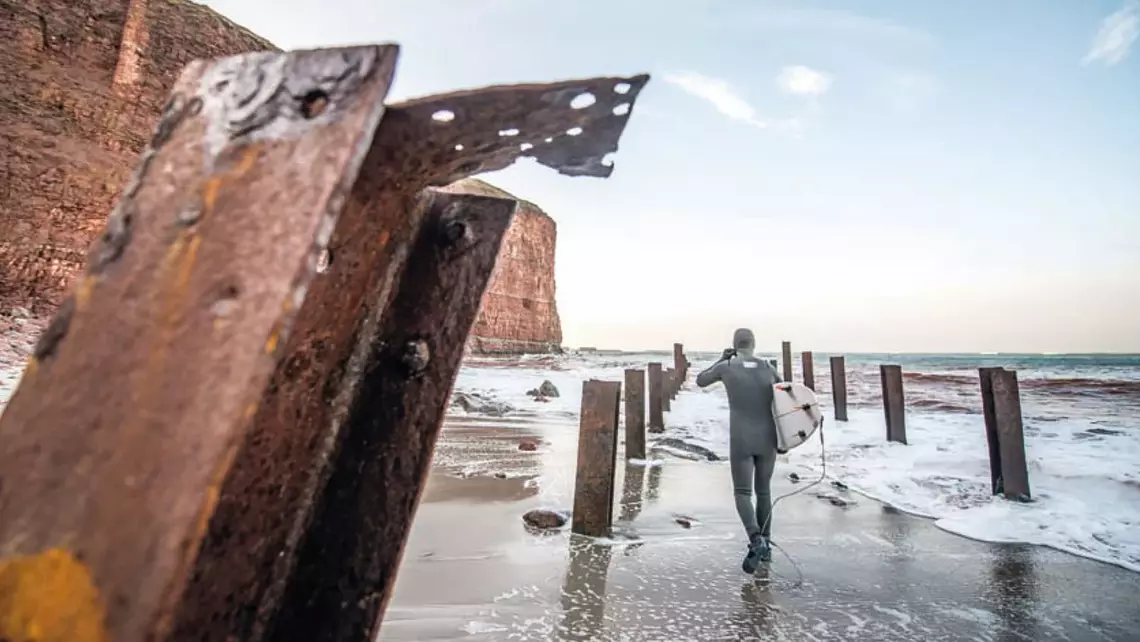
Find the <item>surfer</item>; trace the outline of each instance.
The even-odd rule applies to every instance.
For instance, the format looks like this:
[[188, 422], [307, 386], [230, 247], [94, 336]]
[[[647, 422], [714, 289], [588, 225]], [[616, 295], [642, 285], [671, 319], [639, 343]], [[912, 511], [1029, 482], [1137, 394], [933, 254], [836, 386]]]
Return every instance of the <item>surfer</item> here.
[[[770, 364], [753, 356], [755, 337], [751, 330], [742, 328], [735, 331], [732, 348], [725, 350], [719, 360], [696, 377], [696, 384], [703, 388], [720, 381], [725, 385], [730, 407], [730, 462], [736, 508], [749, 539], [749, 545], [742, 566], [745, 573], [754, 573], [761, 562], [771, 561], [771, 485], [777, 453], [777, 430], [772, 412], [773, 393], [772, 386], [783, 380]], [[756, 495], [755, 508], [752, 503], [753, 487]]]

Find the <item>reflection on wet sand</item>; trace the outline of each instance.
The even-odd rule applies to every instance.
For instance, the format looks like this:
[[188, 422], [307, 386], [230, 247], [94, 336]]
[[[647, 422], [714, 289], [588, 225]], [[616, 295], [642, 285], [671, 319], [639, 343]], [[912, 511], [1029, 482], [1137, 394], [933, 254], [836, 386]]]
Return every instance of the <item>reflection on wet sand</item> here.
[[656, 465], [649, 468], [648, 477], [648, 489], [646, 499], [650, 502], [654, 502], [659, 499], [660, 493], [660, 489], [663, 466]]
[[602, 633], [604, 618], [606, 581], [612, 554], [612, 547], [597, 544], [586, 538], [571, 536], [569, 564], [562, 587], [561, 599], [562, 620], [556, 631], [556, 639], [568, 641], [582, 641], [598, 639]]
[[1035, 614], [1038, 598], [1037, 574], [1034, 562], [1034, 550], [1027, 546], [1004, 545], [995, 552], [990, 575], [989, 596], [993, 602], [1000, 620], [998, 635], [999, 642], [1018, 640], [1037, 640], [1039, 625]]
[[740, 608], [732, 611], [728, 623], [729, 629], [723, 633], [735, 640], [765, 640], [774, 638], [776, 610], [769, 587], [770, 580], [768, 567], [760, 567], [754, 576], [741, 584], [739, 592], [740, 600]]
[[630, 522], [636, 519], [641, 512], [643, 505], [643, 492], [646, 473], [643, 465], [633, 465], [626, 463], [622, 494], [620, 502], [621, 510], [619, 521]]

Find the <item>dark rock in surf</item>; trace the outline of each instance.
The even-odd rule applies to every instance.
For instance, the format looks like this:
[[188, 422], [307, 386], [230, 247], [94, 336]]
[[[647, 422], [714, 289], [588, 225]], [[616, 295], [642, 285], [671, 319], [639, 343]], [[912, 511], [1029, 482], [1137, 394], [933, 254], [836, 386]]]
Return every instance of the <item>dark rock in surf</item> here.
[[534, 509], [524, 514], [522, 518], [528, 530], [532, 530], [542, 532], [556, 530], [566, 525], [569, 520], [570, 516], [568, 512], [548, 509]]
[[795, 483], [799, 483], [801, 480], [800, 476], [796, 473], [793, 472], [789, 473], [788, 478], [791, 482]]
[[520, 442], [518, 448], [521, 451], [529, 452], [538, 451], [539, 443], [536, 439], [530, 438], [523, 438]]
[[468, 413], [475, 414], [480, 414], [497, 417], [503, 416], [514, 410], [509, 404], [491, 399], [477, 393], [455, 392], [452, 397], [451, 406], [461, 409]]

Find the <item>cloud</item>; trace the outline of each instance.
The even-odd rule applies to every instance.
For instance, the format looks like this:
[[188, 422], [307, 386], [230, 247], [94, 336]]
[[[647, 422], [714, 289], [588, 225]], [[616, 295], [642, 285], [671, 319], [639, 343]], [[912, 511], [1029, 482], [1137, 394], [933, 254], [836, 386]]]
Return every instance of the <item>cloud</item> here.
[[782, 90], [792, 94], [812, 96], [820, 96], [828, 91], [833, 79], [827, 74], [805, 66], [795, 65], [784, 67], [777, 79], [777, 83]]
[[1112, 66], [1122, 61], [1128, 56], [1133, 45], [1140, 35], [1140, 3], [1132, 1], [1104, 19], [1090, 46], [1089, 50], [1082, 62], [1086, 65], [1095, 62], [1101, 62], [1106, 66]]
[[690, 71], [665, 74], [664, 80], [691, 95], [710, 103], [722, 114], [732, 119], [763, 129], [770, 127], [772, 123], [759, 117], [757, 110], [736, 92], [727, 81]]

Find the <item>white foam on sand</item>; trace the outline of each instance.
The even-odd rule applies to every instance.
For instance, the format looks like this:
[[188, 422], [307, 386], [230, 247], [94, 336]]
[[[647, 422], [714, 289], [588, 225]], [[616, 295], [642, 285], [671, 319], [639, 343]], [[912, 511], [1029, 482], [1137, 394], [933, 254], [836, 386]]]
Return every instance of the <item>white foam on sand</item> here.
[[[1025, 438], [1033, 503], [1023, 504], [991, 496], [989, 464], [982, 416], [910, 411], [907, 416], [908, 446], [886, 442], [883, 413], [876, 409], [850, 409], [848, 422], [834, 422], [824, 399], [828, 478], [844, 482], [853, 490], [913, 514], [934, 519], [940, 528], [964, 536], [990, 542], [1018, 542], [1046, 546], [1140, 571], [1140, 418], [1117, 416], [1041, 422], [1026, 418]], [[624, 367], [643, 367], [649, 357], [623, 354], [596, 365], [603, 358], [570, 358], [560, 363], [565, 369], [465, 367], [456, 388], [481, 391], [512, 404], [537, 408], [539, 413], [575, 417], [580, 405], [582, 380], [593, 378], [621, 381]], [[690, 382], [666, 414], [666, 436], [679, 437], [727, 456], [728, 445], [728, 401], [721, 386], [700, 390]], [[777, 475], [795, 471], [806, 481], [820, 475], [820, 443], [815, 439], [783, 457]], [[546, 404], [533, 402], [524, 393], [546, 379], [553, 381], [562, 395]]]

